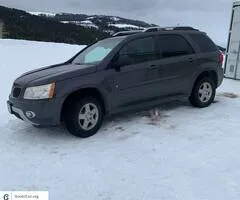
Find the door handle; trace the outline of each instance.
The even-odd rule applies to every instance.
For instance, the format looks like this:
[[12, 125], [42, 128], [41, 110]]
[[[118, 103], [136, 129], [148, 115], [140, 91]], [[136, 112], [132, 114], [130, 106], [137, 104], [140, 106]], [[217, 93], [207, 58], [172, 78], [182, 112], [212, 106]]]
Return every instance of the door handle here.
[[189, 63], [190, 62], [193, 62], [193, 58], [188, 58]]

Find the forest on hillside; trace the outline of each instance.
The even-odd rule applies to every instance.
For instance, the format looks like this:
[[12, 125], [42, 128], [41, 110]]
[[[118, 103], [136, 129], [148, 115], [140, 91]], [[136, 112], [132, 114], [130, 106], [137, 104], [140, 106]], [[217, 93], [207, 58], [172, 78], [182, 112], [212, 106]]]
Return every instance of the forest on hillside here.
[[68, 43], [73, 44], [89, 44], [95, 42], [95, 41], [109, 36], [110, 34], [105, 32], [100, 29], [89, 28], [78, 26], [74, 24], [68, 23], [70, 24], [64, 24], [52, 19], [44, 17], [32, 15], [24, 11], [4, 7], [0, 6], [0, 19], [3, 20], [5, 33], [4, 37], [8, 38], [17, 39], [21, 39], [41, 41], [54, 42]]

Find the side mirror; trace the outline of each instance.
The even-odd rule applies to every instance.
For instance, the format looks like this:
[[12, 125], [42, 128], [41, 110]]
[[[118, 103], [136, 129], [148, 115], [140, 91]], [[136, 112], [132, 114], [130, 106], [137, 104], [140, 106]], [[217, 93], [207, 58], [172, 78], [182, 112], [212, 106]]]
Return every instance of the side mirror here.
[[119, 60], [119, 54], [117, 54], [113, 59], [111, 62], [111, 68], [113, 68], [117, 71], [120, 71], [121, 65], [120, 67]]
[[129, 55], [125, 54], [119, 54], [113, 59], [112, 66], [118, 71], [120, 71], [120, 68], [124, 66], [134, 64], [134, 62], [133, 57], [132, 59]]

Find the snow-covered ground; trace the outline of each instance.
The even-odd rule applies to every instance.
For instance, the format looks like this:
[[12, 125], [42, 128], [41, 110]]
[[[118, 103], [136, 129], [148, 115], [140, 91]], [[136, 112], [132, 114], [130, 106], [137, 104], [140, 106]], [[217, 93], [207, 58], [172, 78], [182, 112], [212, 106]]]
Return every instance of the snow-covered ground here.
[[204, 109], [193, 108], [186, 102], [173, 102], [159, 106], [160, 116], [155, 116], [153, 111], [146, 111], [118, 116], [108, 119], [98, 134], [88, 139], [78, 139], [70, 135], [62, 128], [51, 128], [37, 129], [9, 115], [5, 105], [13, 80], [22, 73], [30, 69], [65, 61], [83, 47], [61, 44], [6, 40], [0, 40], [0, 85], [1, 89], [0, 98], [0, 190], [49, 190], [51, 199], [62, 200], [68, 199], [99, 200], [203, 200], [240, 200], [240, 161], [239, 157], [240, 147], [240, 82], [231, 80], [225, 80], [217, 95], [215, 103], [208, 108]]

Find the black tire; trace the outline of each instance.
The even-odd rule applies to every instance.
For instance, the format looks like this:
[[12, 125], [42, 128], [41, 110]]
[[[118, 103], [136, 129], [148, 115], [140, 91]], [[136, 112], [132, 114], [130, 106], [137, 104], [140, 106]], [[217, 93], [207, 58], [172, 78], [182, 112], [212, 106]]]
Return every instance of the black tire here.
[[[77, 136], [75, 137], [86, 138], [92, 136], [97, 133], [101, 126], [103, 121], [104, 113], [102, 104], [95, 98], [93, 97], [84, 97], [82, 98], [77, 99], [79, 100], [70, 101], [72, 102], [68, 103], [64, 110], [64, 122], [66, 127], [72, 135]], [[83, 129], [81, 126], [81, 120], [79, 120], [80, 111], [88, 104], [95, 105], [98, 111], [98, 119], [95, 126], [88, 130]]]
[[[207, 107], [214, 101], [216, 93], [216, 85], [212, 79], [208, 77], [204, 77], [200, 79], [195, 83], [195, 84], [190, 97], [189, 98], [189, 102], [194, 106], [199, 108], [203, 108]], [[208, 96], [205, 98], [202, 97], [204, 96], [201, 96], [200, 91], [202, 88], [203, 86], [204, 88], [203, 84], [204, 84], [208, 85], [209, 89], [209, 92], [211, 89], [211, 95], [205, 94]], [[208, 93], [207, 91], [206, 93]], [[205, 99], [205, 102], [204, 100]]]

